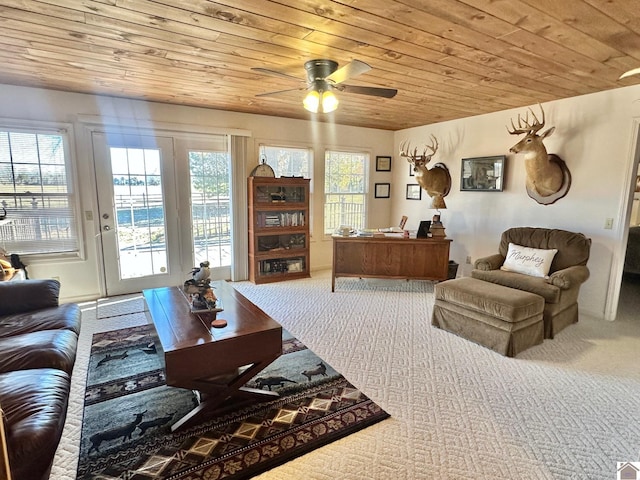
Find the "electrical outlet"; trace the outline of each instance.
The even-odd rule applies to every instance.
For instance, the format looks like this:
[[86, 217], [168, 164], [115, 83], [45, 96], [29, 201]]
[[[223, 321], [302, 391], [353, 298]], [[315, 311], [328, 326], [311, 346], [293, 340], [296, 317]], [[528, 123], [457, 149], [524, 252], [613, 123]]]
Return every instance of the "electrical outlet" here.
[[467, 264], [471, 264], [472, 262], [471, 256], [467, 256], [466, 258], [466, 262]]
[[604, 229], [609, 229], [609, 230], [613, 228], [613, 223], [614, 219], [612, 218], [606, 218], [605, 222]]

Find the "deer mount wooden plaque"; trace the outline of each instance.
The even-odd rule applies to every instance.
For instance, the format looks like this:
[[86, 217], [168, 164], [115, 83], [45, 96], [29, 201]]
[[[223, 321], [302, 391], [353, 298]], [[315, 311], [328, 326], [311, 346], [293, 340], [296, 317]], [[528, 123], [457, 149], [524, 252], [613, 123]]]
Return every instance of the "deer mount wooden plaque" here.
[[[523, 119], [519, 113], [517, 127], [511, 119], [511, 130], [507, 127], [508, 132], [513, 135], [525, 134], [524, 138], [508, 150], [512, 153], [524, 155], [526, 174], [526, 188], [528, 195], [540, 204], [550, 205], [567, 194], [571, 185], [571, 174], [565, 162], [558, 155], [548, 153], [542, 141], [554, 132], [555, 127], [551, 127], [541, 134], [536, 133], [545, 126], [545, 115], [541, 105], [539, 105], [542, 113], [540, 122], [531, 108]], [[533, 120], [528, 120], [530, 111]]]

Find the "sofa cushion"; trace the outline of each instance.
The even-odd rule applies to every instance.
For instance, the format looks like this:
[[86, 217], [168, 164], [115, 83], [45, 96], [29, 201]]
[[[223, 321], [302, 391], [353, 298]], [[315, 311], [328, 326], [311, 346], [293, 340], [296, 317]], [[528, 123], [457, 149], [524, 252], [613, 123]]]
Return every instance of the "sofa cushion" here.
[[487, 282], [533, 293], [544, 298], [545, 302], [550, 303], [556, 303], [560, 302], [561, 292], [560, 288], [547, 282], [544, 278], [531, 276], [518, 273], [499, 270], [495, 270], [487, 271], [474, 269], [471, 273], [472, 278], [483, 280]]
[[558, 251], [554, 258], [549, 271], [551, 273], [575, 265], [586, 265], [589, 258], [591, 242], [591, 240], [580, 233], [576, 233], [558, 229], [552, 229], [528, 227], [517, 227], [506, 230], [502, 235], [498, 253], [506, 257], [509, 247], [509, 243], [541, 249], [557, 249]]
[[550, 250], [538, 249], [509, 243], [508, 251], [504, 263], [501, 267], [502, 270], [515, 272], [533, 276], [547, 278], [552, 261], [557, 252], [557, 249], [548, 249]]
[[80, 307], [76, 304], [63, 304], [57, 307], [47, 308], [39, 310], [33, 310], [22, 313], [16, 313], [0, 317], [0, 338], [43, 330], [65, 329], [70, 330], [79, 335], [81, 314]]
[[0, 373], [17, 370], [40, 368], [52, 368], [59, 369], [71, 374], [75, 363], [78, 336], [70, 330], [43, 330], [43, 331], [27, 333], [4, 338], [0, 338]]
[[0, 315], [5, 315], [58, 306], [59, 300], [60, 282], [52, 279], [33, 279], [24, 281], [12, 282], [3, 282], [0, 285]]
[[15, 480], [43, 480], [47, 479], [63, 429], [66, 416], [67, 405], [70, 388], [70, 379], [68, 374], [60, 370], [48, 369], [32, 369], [4, 373], [0, 374], [0, 401], [6, 417], [6, 431], [10, 466]]

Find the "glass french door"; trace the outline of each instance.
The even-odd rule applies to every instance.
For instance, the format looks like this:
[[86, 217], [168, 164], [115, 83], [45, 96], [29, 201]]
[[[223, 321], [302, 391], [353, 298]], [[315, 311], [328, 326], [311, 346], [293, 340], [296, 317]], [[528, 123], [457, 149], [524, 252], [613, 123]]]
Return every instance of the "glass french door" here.
[[181, 284], [184, 280], [181, 266], [176, 184], [173, 151], [173, 139], [153, 136], [117, 134], [93, 132], [92, 135], [98, 194], [98, 218], [102, 250], [106, 294], [111, 295], [138, 292], [142, 289]]
[[198, 266], [205, 261], [209, 262], [212, 279], [230, 279], [233, 251], [232, 206], [231, 199], [231, 163], [227, 135], [216, 135], [203, 139], [175, 139], [179, 191], [186, 193], [180, 197], [188, 197], [190, 216], [182, 219], [181, 228], [184, 247], [183, 263]]

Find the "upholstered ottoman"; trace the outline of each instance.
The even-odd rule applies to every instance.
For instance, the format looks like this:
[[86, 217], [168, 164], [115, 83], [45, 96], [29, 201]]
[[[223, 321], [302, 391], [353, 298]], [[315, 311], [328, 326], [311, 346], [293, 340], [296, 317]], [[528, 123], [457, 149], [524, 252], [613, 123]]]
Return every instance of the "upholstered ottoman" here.
[[468, 277], [441, 282], [435, 285], [435, 303], [432, 315], [432, 325], [458, 335], [507, 356], [512, 357], [532, 346], [543, 343], [543, 320], [544, 298], [538, 295]]

